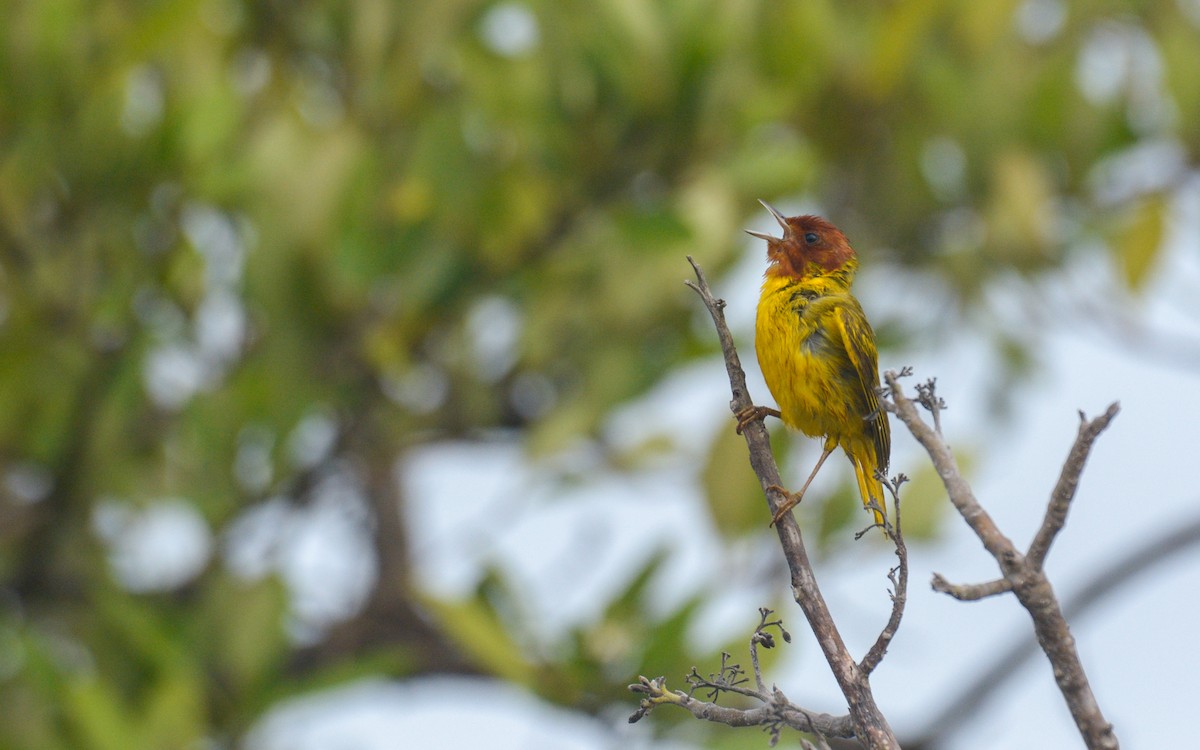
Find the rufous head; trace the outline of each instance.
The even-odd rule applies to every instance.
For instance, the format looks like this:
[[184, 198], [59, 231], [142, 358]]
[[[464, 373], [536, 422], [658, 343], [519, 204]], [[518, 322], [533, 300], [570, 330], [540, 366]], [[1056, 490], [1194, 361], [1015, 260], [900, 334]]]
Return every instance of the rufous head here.
[[760, 203], [767, 209], [780, 225], [784, 236], [780, 238], [768, 234], [747, 230], [748, 234], [766, 240], [768, 245], [768, 274], [802, 277], [811, 275], [814, 265], [826, 271], [836, 270], [856, 257], [845, 235], [833, 225], [819, 216], [811, 215], [785, 217], [768, 203], [760, 199]]

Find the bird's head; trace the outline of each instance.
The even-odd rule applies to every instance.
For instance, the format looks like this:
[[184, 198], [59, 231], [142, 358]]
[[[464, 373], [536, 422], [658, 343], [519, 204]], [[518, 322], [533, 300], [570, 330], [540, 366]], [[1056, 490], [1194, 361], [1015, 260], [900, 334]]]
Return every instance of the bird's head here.
[[768, 245], [768, 275], [793, 276], [802, 278], [813, 274], [837, 270], [856, 257], [845, 235], [833, 225], [819, 216], [809, 215], [786, 217], [766, 202], [759, 200], [780, 225], [783, 231], [781, 238], [767, 234], [747, 230], [748, 234], [766, 240]]

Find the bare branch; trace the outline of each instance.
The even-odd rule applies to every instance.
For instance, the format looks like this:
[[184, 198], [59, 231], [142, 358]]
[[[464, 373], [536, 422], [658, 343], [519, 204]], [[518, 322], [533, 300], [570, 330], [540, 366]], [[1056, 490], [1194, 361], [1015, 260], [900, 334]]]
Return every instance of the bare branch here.
[[907, 549], [902, 536], [902, 521], [899, 487], [909, 479], [903, 473], [890, 480], [884, 479], [884, 484], [892, 495], [894, 512], [894, 525], [885, 529], [895, 544], [898, 565], [887, 573], [892, 586], [890, 593], [893, 605], [890, 617], [877, 639], [859, 664], [860, 670], [866, 675], [870, 675], [882, 660], [899, 627], [907, 600], [908, 568]]
[[918, 395], [917, 402], [931, 412], [935, 431], [939, 436], [943, 435], [940, 420], [940, 413], [947, 408], [945, 401], [936, 395], [936, 378], [931, 378], [925, 383], [916, 385]]
[[722, 706], [694, 698], [683, 692], [668, 690], [663, 676], [652, 680], [640, 675], [638, 683], [629, 685], [629, 690], [643, 695], [638, 708], [629, 718], [629, 723], [636, 723], [657, 706], [671, 704], [684, 708], [698, 718], [735, 727], [784, 725], [802, 732], [808, 732], [827, 737], [851, 738], [855, 736], [854, 726], [848, 715], [837, 717], [825, 713], [808, 711], [788, 702], [780, 691], [774, 691], [763, 705], [746, 709]]
[[1114, 401], [1102, 415], [1091, 421], [1080, 411], [1080, 424], [1076, 440], [1064, 464], [1058, 481], [1052, 493], [1043, 522], [1031, 544], [1027, 556], [1030, 565], [1040, 569], [1052, 543], [1064, 524], [1092, 445], [1101, 432], [1106, 428], [1119, 411], [1119, 404]]
[[767, 621], [773, 611], [764, 607], [759, 609], [760, 615], [760, 623], [752, 635], [749, 648], [751, 657], [753, 671], [759, 693], [765, 695], [767, 691], [760, 667], [757, 648], [760, 643], [767, 649], [775, 647], [774, 636], [766, 629], [770, 627], [777, 627], [781, 636], [787, 644], [791, 642], [791, 634], [782, 626], [782, 620]]
[[[688, 693], [667, 690], [663, 676], [653, 680], [639, 676], [639, 682], [628, 687], [631, 691], [643, 695], [638, 708], [629, 718], [630, 723], [637, 722], [654, 708], [664, 704], [673, 704], [686, 709], [698, 718], [733, 726], [761, 726], [771, 734], [771, 747], [779, 741], [781, 729], [786, 726], [815, 736], [820, 747], [828, 747], [825, 736], [848, 738], [855, 736], [854, 724], [849, 715], [837, 717], [804, 709], [790, 702], [778, 688], [767, 689], [762, 679], [756, 647], [772, 648], [777, 644], [770, 628], [777, 628], [786, 643], [792, 639], [780, 620], [769, 620], [773, 612], [767, 608], [759, 608], [760, 620], [751, 637], [749, 645], [757, 690], [743, 686], [749, 681], [740, 665], [732, 663], [730, 654], [722, 653], [721, 666], [718, 672], [702, 677], [694, 666], [685, 679], [689, 686]], [[729, 692], [752, 698], [763, 704], [757, 708], [743, 709], [719, 706], [716, 702], [720, 695]], [[707, 692], [710, 702], [697, 699], [694, 694], [698, 690]]]
[[931, 582], [932, 589], [950, 596], [961, 601], [975, 601], [992, 596], [1013, 591], [1011, 582], [1003, 578], [980, 584], [952, 584], [939, 574], [935, 573]]
[[[1020, 556], [1010, 540], [1002, 534], [991, 518], [982, 508], [975, 497], [972, 490], [963, 477], [949, 448], [937, 433], [922, 420], [914, 402], [906, 397], [899, 383], [900, 373], [889, 371], [883, 375], [897, 416], [927, 451], [941, 480], [946, 488], [951, 501], [991, 554], [998, 559], [1004, 558], [1013, 564]], [[933, 381], [929, 381], [928, 386], [932, 392]]]
[[[1200, 547], [1200, 514], [1178, 525], [1142, 540], [1133, 548], [1096, 570], [1089, 582], [1064, 604], [1063, 611], [1068, 620], [1074, 622], [1090, 613], [1092, 609], [1122, 587], [1144, 573], [1184, 552]], [[942, 707], [941, 711], [927, 722], [926, 729], [905, 746], [932, 748], [939, 744], [957, 729], [964, 721], [978, 715], [985, 701], [1018, 672], [1039, 651], [1036, 639], [1023, 637], [992, 656], [990, 664], [981, 671], [972, 666], [972, 679], [965, 689], [960, 688], [955, 691], [955, 699]]]
[[696, 690], [707, 690], [709, 698], [715, 701], [719, 696], [721, 692], [731, 692], [765, 701], [768, 699], [765, 690], [760, 692], [741, 686], [749, 680], [744, 676], [745, 672], [739, 664], [730, 664], [731, 654], [722, 651], [721, 658], [721, 667], [718, 673], [710, 673], [707, 678], [702, 677], [694, 666], [689, 674], [685, 678], [690, 687], [688, 695], [693, 696]]
[[[1098, 706], [1075, 646], [1075, 642], [1051, 584], [1041, 568], [1020, 553], [979, 504], [958, 468], [952, 454], [942, 438], [921, 419], [914, 402], [906, 397], [893, 371], [884, 375], [896, 413], [929, 454], [953, 504], [998, 563], [1004, 581], [1031, 616], [1038, 643], [1052, 665], [1055, 679], [1087, 747], [1094, 749], [1114, 750], [1120, 746], [1115, 734]], [[994, 582], [971, 587], [945, 586], [968, 600], [992, 593], [1003, 585]], [[1061, 518], [1056, 529], [1052, 520], [1043, 526], [1046, 533], [1045, 548], [1061, 524]], [[936, 400], [933, 381], [928, 381], [923, 398]], [[1069, 493], [1064, 489], [1062, 517], [1074, 491], [1072, 486]], [[1094, 434], [1083, 447], [1079, 464], [1080, 468]], [[1116, 414], [1114, 410], [1101, 425], [1095, 434]]]

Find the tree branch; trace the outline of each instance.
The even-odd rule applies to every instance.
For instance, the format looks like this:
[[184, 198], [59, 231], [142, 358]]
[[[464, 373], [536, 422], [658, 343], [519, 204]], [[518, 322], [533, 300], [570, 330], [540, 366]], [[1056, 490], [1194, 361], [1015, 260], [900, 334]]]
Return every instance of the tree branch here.
[[782, 626], [782, 620], [768, 621], [768, 617], [773, 614], [772, 610], [764, 607], [759, 609], [760, 615], [760, 622], [751, 638], [749, 649], [757, 688], [760, 694], [766, 694], [767, 690], [763, 679], [757, 651], [757, 647], [760, 643], [766, 648], [771, 648], [775, 646], [774, 638], [766, 628], [776, 626], [785, 642], [791, 643], [791, 634]]
[[1055, 538], [1064, 525], [1092, 444], [1099, 435], [1109, 424], [1119, 411], [1119, 405], [1113, 402], [1104, 413], [1090, 422], [1080, 411], [1080, 424], [1076, 440], [1064, 464], [1058, 481], [1052, 493], [1043, 522], [1031, 543], [1027, 557], [1030, 565], [1040, 569]]
[[907, 550], [902, 535], [901, 505], [898, 488], [909, 479], [903, 474], [899, 474], [893, 481], [883, 481], [892, 496], [894, 512], [894, 526], [891, 530], [885, 529], [896, 546], [897, 566], [888, 572], [888, 578], [892, 585], [890, 593], [893, 604], [892, 611], [888, 621], [875, 642], [859, 664], [860, 670], [866, 675], [871, 674], [881, 661], [898, 629], [902, 618], [907, 598], [908, 570]]
[[[694, 667], [686, 679], [690, 687], [689, 692], [667, 690], [663, 676], [653, 680], [639, 675], [639, 683], [628, 685], [631, 691], [645, 696], [639, 703], [639, 707], [629, 718], [630, 723], [637, 722], [654, 708], [664, 704], [673, 704], [686, 709], [698, 718], [732, 726], [761, 726], [771, 733], [771, 746], [778, 742], [781, 730], [784, 726], [815, 735], [823, 748], [828, 746], [824, 739], [829, 737], [852, 738], [856, 736], [854, 723], [849, 715], [836, 716], [807, 710], [791, 703], [777, 687], [767, 689], [762, 677], [757, 651], [758, 645], [772, 649], [776, 644], [770, 628], [777, 628], [786, 643], [792, 639], [780, 620], [768, 620], [773, 613], [769, 608], [759, 608], [760, 621], [750, 639], [749, 648], [757, 690], [743, 686], [749, 681], [740, 665], [730, 663], [730, 655], [723, 652], [720, 670], [706, 678], [701, 676]], [[715, 701], [723, 691], [754, 698], [764, 705], [747, 709], [719, 706]], [[707, 691], [710, 702], [693, 697], [697, 690]]]
[[955, 584], [951, 583], [938, 573], [934, 573], [931, 586], [933, 590], [946, 594], [961, 601], [975, 601], [992, 596], [1013, 591], [1011, 582], [1003, 578], [980, 584]]
[[[866, 674], [850, 655], [817, 584], [799, 528], [792, 516], [788, 513], [775, 526], [790, 571], [793, 596], [803, 612], [846, 700], [857, 737], [870, 748], [899, 748], [891, 726], [876, 705]], [[689, 257], [697, 282], [684, 282], [700, 296], [714, 320], [732, 390], [731, 410], [735, 415], [753, 404], [748, 394], [744, 373], [723, 313], [724, 301], [714, 298], [701, 268]], [[768, 432], [760, 419], [747, 424], [743, 431], [750, 452], [750, 462], [766, 495], [772, 516], [787, 498], [779, 488], [782, 482], [770, 448]]]
[[[1003, 577], [1020, 603], [1031, 615], [1037, 642], [1052, 664], [1055, 679], [1087, 747], [1094, 749], [1114, 750], [1120, 746], [1109, 722], [1104, 718], [1089, 684], [1067, 622], [1051, 585], [1040, 565], [1020, 553], [979, 504], [959, 470], [951, 452], [940, 436], [921, 419], [914, 402], [904, 395], [896, 372], [887, 372], [884, 377], [896, 413], [929, 454], [953, 504], [998, 563]], [[999, 593], [1000, 584], [993, 582], [972, 587], [951, 587], [968, 598], [977, 598], [984, 594]], [[1115, 415], [1115, 404], [1097, 421], [1096, 435]], [[1080, 470], [1094, 434], [1081, 447]], [[1068, 494], [1064, 489], [1063, 516], [1074, 490], [1072, 485]], [[1046, 548], [1057, 529], [1046, 531]], [[928, 398], [934, 398], [931, 380], [926, 386]], [[1043, 530], [1052, 528], [1056, 521], [1052, 519], [1043, 525]], [[1086, 423], [1080, 434], [1091, 428]]]
[[898, 383], [899, 373], [889, 371], [883, 374], [894, 412], [927, 451], [939, 476], [947, 490], [950, 500], [993, 557], [1013, 561], [1020, 556], [1011, 542], [998, 528], [976, 499], [971, 488], [962, 476], [951, 451], [938, 433], [921, 419], [915, 402], [905, 397]]
[[665, 704], [674, 704], [689, 711], [697, 718], [736, 727], [780, 725], [826, 737], [850, 738], [855, 736], [854, 725], [849, 715], [837, 717], [824, 713], [807, 711], [788, 702], [780, 691], [774, 690], [764, 705], [747, 709], [722, 706], [695, 698], [682, 691], [674, 691], [667, 689], [664, 678], [650, 679], [639, 677], [639, 682], [628, 687], [631, 691], [644, 695], [637, 711], [630, 718], [631, 723], [639, 720], [655, 707]]
[[[1143, 573], [1183, 552], [1200, 547], [1200, 514], [1178, 526], [1174, 526], [1150, 537], [1094, 572], [1090, 580], [1075, 594], [1066, 600], [1062, 610], [1068, 620], [1075, 621], [1088, 614], [1099, 603]], [[966, 720], [978, 714], [985, 701], [1018, 672], [1039, 650], [1035, 639], [1023, 637], [995, 655], [987, 668], [976, 674], [965, 690], [956, 690], [956, 697], [925, 724], [927, 728], [912, 741], [904, 744], [905, 748], [933, 748], [938, 746]]]

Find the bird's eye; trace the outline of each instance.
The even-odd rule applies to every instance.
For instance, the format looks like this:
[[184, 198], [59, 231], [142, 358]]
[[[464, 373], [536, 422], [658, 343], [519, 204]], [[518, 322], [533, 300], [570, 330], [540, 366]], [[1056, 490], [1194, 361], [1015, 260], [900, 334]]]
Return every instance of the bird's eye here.
[[807, 244], [815, 244], [819, 239], [818, 235], [814, 232], [808, 232], [804, 235], [804, 239]]

